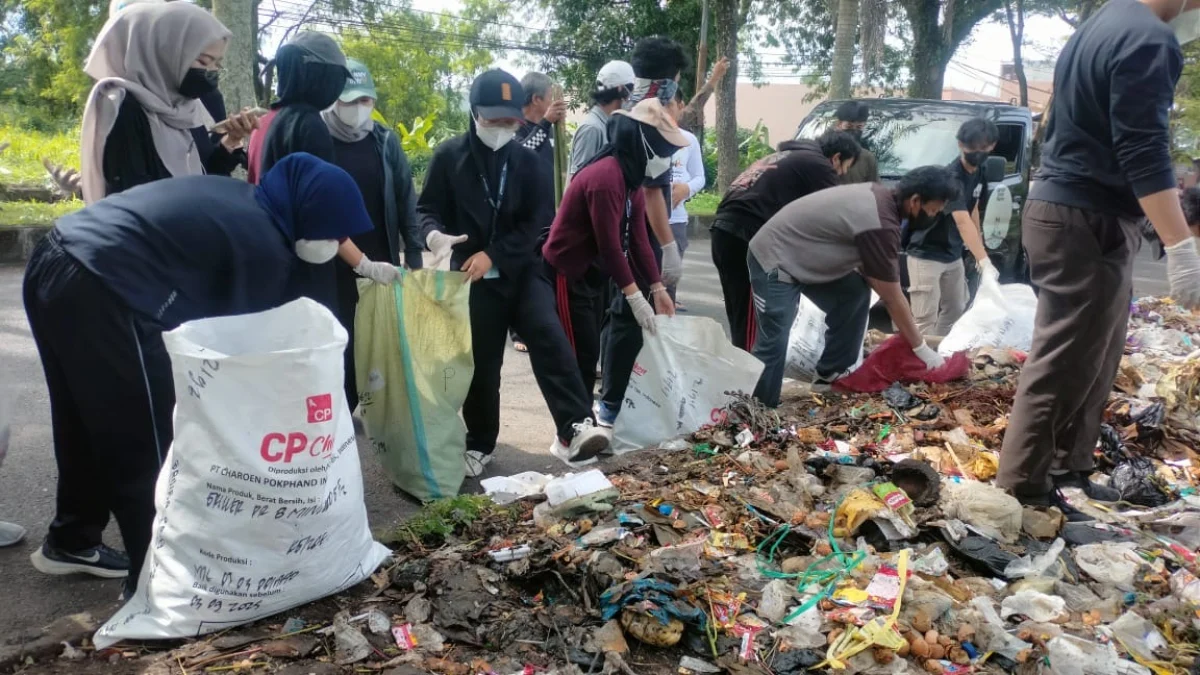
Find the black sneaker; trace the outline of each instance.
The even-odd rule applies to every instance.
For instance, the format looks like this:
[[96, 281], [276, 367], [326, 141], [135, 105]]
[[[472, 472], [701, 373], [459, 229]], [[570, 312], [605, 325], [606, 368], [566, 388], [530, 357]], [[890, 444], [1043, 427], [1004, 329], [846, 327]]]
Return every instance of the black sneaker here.
[[113, 579], [127, 577], [130, 563], [127, 554], [102, 544], [82, 551], [69, 552], [50, 547], [47, 541], [29, 557], [33, 565], [40, 572], [50, 575], [64, 575], [78, 573], [89, 574], [97, 577]]
[[1052, 477], [1056, 488], [1080, 488], [1088, 498], [1098, 502], [1109, 503], [1115, 503], [1121, 501], [1121, 493], [1114, 488], [1091, 481], [1086, 472], [1073, 472]]

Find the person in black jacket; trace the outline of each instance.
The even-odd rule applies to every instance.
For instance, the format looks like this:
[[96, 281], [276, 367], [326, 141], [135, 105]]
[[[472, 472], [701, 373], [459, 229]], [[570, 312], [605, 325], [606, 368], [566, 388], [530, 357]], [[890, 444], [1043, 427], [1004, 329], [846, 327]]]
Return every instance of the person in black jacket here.
[[859, 157], [860, 147], [850, 134], [831, 130], [816, 140], [785, 141], [779, 145], [779, 151], [755, 162], [736, 178], [719, 205], [711, 229], [712, 234], [711, 247], [713, 262], [719, 274], [733, 345], [748, 352], [753, 346], [756, 328], [749, 271], [746, 263], [749, 243], [762, 225], [790, 202], [814, 192], [834, 186]]
[[300, 34], [279, 49], [275, 60], [279, 78], [278, 99], [271, 107], [273, 112], [262, 142], [262, 154], [257, 169], [258, 175], [266, 174], [277, 161], [294, 152], [306, 152], [326, 161], [334, 161], [333, 139], [319, 113], [332, 106], [341, 94], [350, 75], [344, 55], [335, 41], [327, 35], [310, 32]]
[[463, 271], [472, 283], [470, 302], [474, 376], [462, 412], [467, 428], [467, 475], [479, 477], [491, 459], [499, 432], [501, 367], [509, 325], [528, 340], [534, 373], [558, 430], [551, 450], [566, 461], [588, 461], [608, 447], [608, 437], [593, 425], [590, 397], [583, 384], [568, 339], [557, 316], [554, 293], [536, 253], [536, 241], [552, 207], [551, 196], [541, 183], [537, 156], [512, 141], [520, 123], [523, 94], [519, 81], [503, 70], [489, 70], [475, 79], [469, 92], [472, 115], [469, 132], [439, 144], [432, 157], [425, 184], [417, 204], [428, 247], [439, 259], [449, 254], [451, 269]]
[[[338, 101], [320, 114], [332, 134], [335, 153], [334, 164], [344, 169], [353, 177], [361, 192], [374, 228], [351, 239], [370, 260], [383, 261], [394, 267], [402, 264], [410, 269], [421, 269], [424, 247], [421, 241], [416, 212], [416, 199], [410, 166], [396, 134], [371, 118], [377, 96], [373, 78], [364, 64], [349, 58], [346, 63], [352, 75]], [[349, 334], [345, 355], [345, 384], [347, 397], [352, 411], [358, 399], [354, 353], [354, 321], [359, 294], [357, 285], [359, 276], [349, 263], [337, 262], [336, 267], [339, 319]]]
[[229, 133], [200, 149], [194, 135], [209, 136], [206, 128], [215, 122], [198, 99], [216, 90], [219, 70], [230, 32], [208, 12], [187, 2], [138, 4], [124, 9], [111, 17], [100, 32], [84, 70], [97, 81], [88, 99], [83, 120], [81, 156], [81, 187], [85, 202], [94, 202], [110, 194], [159, 179], [205, 173], [228, 174], [240, 161], [236, 152], [255, 123], [252, 117], [240, 114], [230, 121]]
[[[151, 535], [156, 477], [171, 440], [175, 385], [161, 333], [194, 319], [263, 311], [327, 288], [311, 271], [339, 254], [359, 262], [338, 240], [370, 230], [372, 226], [354, 181], [343, 170], [301, 152], [279, 162], [258, 187], [226, 176], [189, 176], [164, 180], [119, 193], [62, 218], [34, 250], [26, 268], [23, 289], [24, 305], [46, 375], [58, 468], [57, 512], [43, 545], [30, 557], [36, 569], [47, 574], [85, 573], [104, 578], [126, 578], [126, 594], [133, 592]], [[100, 539], [111, 514], [115, 515], [128, 555], [106, 547]]]

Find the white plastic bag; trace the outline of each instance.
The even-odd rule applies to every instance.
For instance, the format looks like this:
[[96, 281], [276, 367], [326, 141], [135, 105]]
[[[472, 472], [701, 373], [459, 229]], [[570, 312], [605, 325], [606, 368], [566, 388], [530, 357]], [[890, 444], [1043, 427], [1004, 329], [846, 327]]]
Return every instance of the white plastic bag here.
[[[785, 376], [810, 381], [816, 377], [816, 366], [823, 352], [825, 343], [825, 313], [806, 297], [802, 295], [797, 314], [789, 335], [785, 372]], [[872, 290], [870, 300], [872, 307], [878, 300], [878, 295]], [[860, 348], [859, 356], [853, 367], [855, 368], [862, 363], [862, 353]], [[863, 335], [859, 342], [865, 341], [867, 329], [865, 326]]]
[[938, 352], [944, 356], [949, 356], [957, 352], [986, 347], [1009, 348], [1028, 351], [1031, 347], [1036, 311], [1036, 298], [1031, 287], [1023, 284], [1001, 285], [985, 277], [981, 282], [973, 305], [954, 325], [939, 345]]
[[363, 580], [388, 556], [388, 549], [373, 541], [368, 527], [357, 446], [343, 387], [343, 352], [348, 335], [326, 308], [306, 298], [267, 312], [189, 322], [163, 336], [171, 359], [177, 399], [174, 440], [158, 478], [155, 495], [156, 516], [151, 544], [134, 597], [96, 633], [94, 643], [102, 649], [120, 640], [192, 637], [250, 622], [343, 590]]
[[657, 335], [644, 334], [644, 343], [635, 363], [624, 401], [614, 427], [613, 450], [618, 454], [644, 448], [678, 436], [693, 433], [703, 425], [711, 424], [730, 399], [726, 391], [753, 392], [764, 365], [756, 358], [732, 345], [721, 326], [711, 319], [700, 317], [658, 317], [657, 321]]

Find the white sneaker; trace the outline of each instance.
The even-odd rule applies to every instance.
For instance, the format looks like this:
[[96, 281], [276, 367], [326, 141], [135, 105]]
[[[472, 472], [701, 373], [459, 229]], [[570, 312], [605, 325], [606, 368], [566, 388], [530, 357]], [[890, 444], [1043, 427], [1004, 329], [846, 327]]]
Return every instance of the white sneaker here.
[[0, 521], [0, 547], [5, 547], [14, 545], [23, 540], [26, 534], [26, 530], [22, 527], [16, 524], [2, 521]]
[[472, 450], [465, 451], [466, 476], [470, 478], [477, 478], [484, 474], [488, 465], [490, 464], [493, 458], [493, 454], [485, 454], [481, 452]]
[[564, 445], [561, 439], [556, 438], [551, 448], [551, 453], [569, 464], [580, 465], [593, 462], [597, 456], [609, 448], [610, 444], [609, 432], [598, 427], [590, 417], [572, 426], [574, 434], [568, 445]]

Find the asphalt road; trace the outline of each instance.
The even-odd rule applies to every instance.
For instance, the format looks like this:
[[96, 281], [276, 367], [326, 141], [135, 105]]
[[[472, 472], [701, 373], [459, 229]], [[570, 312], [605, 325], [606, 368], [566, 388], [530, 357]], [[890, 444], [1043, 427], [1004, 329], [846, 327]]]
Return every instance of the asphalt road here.
[[[120, 583], [84, 577], [47, 577], [33, 570], [27, 556], [39, 545], [54, 512], [55, 470], [47, 397], [39, 360], [21, 305], [21, 267], [0, 267], [0, 396], [5, 396], [14, 417], [10, 453], [0, 473], [0, 519], [22, 523], [30, 532], [23, 544], [0, 551], [0, 644], [8, 637], [39, 627], [60, 616], [85, 610], [114, 611]], [[504, 368], [501, 443], [491, 475], [507, 475], [529, 470], [560, 473], [564, 466], [548, 454], [554, 429], [525, 357], [509, 351]], [[693, 315], [709, 316], [725, 324], [719, 283], [711, 262], [707, 240], [696, 240], [685, 256], [685, 275], [679, 297]], [[372, 452], [362, 452], [368, 513], [374, 528], [385, 528], [411, 513], [416, 505], [393, 489]], [[1135, 269], [1137, 295], [1166, 294], [1164, 265], [1143, 254]], [[121, 547], [115, 526], [110, 526], [105, 539], [110, 545]], [[478, 484], [471, 481], [465, 489], [478, 491]]]

